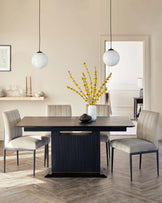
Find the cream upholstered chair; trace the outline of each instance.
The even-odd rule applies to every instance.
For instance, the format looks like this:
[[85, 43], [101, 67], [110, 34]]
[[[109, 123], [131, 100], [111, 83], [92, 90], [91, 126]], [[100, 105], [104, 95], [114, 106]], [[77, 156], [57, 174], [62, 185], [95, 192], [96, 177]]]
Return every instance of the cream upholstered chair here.
[[[110, 105], [104, 104], [97, 104], [96, 107], [97, 113], [97, 117], [110, 117]], [[106, 150], [107, 162], [107, 166], [109, 161], [110, 155], [110, 141], [109, 137], [110, 133], [108, 132], [101, 132], [100, 135], [100, 140], [101, 142], [105, 142], [106, 144]], [[86, 111], [88, 114], [88, 105], [86, 105]]]
[[[72, 116], [72, 112], [71, 105], [47, 105], [47, 116], [54, 117], [70, 117]], [[51, 134], [52, 133], [49, 133], [45, 135], [49, 137]], [[68, 133], [72, 133], [70, 132], [65, 132]]]
[[139, 163], [139, 167], [141, 170], [142, 154], [149, 153], [156, 153], [157, 163], [157, 174], [159, 177], [159, 161], [158, 142], [158, 127], [159, 113], [148, 111], [143, 110], [140, 115], [139, 119], [137, 123], [137, 138], [126, 138], [113, 140], [111, 141], [112, 151], [111, 170], [112, 174], [113, 172], [113, 165], [114, 149], [116, 149], [129, 153], [130, 159], [130, 179], [132, 182], [132, 155], [136, 155], [139, 154], [140, 156]]
[[48, 165], [48, 145], [50, 141], [50, 138], [48, 137], [37, 138], [34, 136], [35, 137], [29, 136], [23, 136], [22, 133], [22, 128], [20, 127], [16, 127], [16, 124], [21, 120], [20, 115], [18, 110], [10, 110], [12, 111], [3, 112], [3, 117], [5, 130], [4, 143], [4, 173], [6, 170], [6, 150], [16, 150], [17, 152], [17, 165], [19, 165], [19, 151], [33, 151], [33, 156], [34, 154], [33, 161], [33, 174], [35, 177], [35, 163], [36, 149], [37, 149], [45, 145], [47, 146], [45, 152], [47, 159], [47, 167]]
[[47, 116], [53, 116], [58, 117], [56, 116], [61, 117], [59, 116], [67, 117], [71, 117], [72, 115], [71, 105], [47, 105]]

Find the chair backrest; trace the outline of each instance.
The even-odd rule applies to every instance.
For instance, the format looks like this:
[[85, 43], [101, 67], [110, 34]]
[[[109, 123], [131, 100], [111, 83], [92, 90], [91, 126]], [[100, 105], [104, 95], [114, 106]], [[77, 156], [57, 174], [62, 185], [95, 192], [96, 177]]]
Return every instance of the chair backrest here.
[[[96, 104], [97, 114], [98, 117], [110, 117], [110, 105], [104, 104]], [[86, 106], [86, 113], [88, 113], [88, 103]]]
[[158, 146], [158, 127], [159, 113], [143, 110], [140, 114], [137, 124], [137, 138], [145, 140], [150, 142], [156, 145], [157, 148]]
[[16, 127], [16, 125], [21, 119], [19, 112], [16, 108], [15, 110], [13, 110], [5, 112], [2, 113], [3, 118], [4, 122], [4, 127], [5, 131], [4, 142], [5, 145], [11, 140], [17, 137], [23, 136], [22, 135], [22, 128], [20, 127]]
[[47, 105], [47, 116], [52, 116], [50, 117], [55, 116], [62, 117], [60, 116], [65, 117], [71, 117], [72, 115], [71, 105]]

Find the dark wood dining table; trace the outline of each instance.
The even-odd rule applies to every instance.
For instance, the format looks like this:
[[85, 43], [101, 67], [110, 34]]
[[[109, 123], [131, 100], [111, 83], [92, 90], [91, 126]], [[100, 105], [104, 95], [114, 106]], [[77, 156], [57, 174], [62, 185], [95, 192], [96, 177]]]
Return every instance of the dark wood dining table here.
[[47, 117], [25, 117], [16, 125], [19, 127], [23, 127], [25, 131], [51, 131], [51, 171], [46, 177], [83, 177], [107, 177], [106, 171], [101, 169], [100, 162], [100, 131], [126, 131], [128, 127], [135, 127], [131, 120], [127, 117], [112, 116], [111, 118], [105, 117], [98, 117], [95, 122], [87, 123], [81, 123], [78, 117]]

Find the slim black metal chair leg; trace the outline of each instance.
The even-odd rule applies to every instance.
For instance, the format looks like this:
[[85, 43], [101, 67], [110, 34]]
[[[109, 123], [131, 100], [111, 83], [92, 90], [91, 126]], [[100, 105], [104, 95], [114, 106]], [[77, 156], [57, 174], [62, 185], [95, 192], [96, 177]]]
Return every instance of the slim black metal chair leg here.
[[108, 151], [109, 145], [108, 147], [109, 143], [107, 141], [106, 143], [106, 151], [107, 163], [107, 167], [109, 164], [109, 160], [108, 155], [109, 157], [108, 153]]
[[35, 176], [35, 164], [36, 154], [36, 150], [34, 150], [33, 153], [33, 176]]
[[109, 146], [108, 144], [109, 148], [108, 146], [109, 154], [109, 160], [110, 158], [110, 139], [109, 142]]
[[6, 171], [6, 150], [4, 148], [4, 174]]
[[19, 151], [17, 149], [17, 166], [19, 166]]
[[132, 154], [130, 154], [130, 179], [132, 182]]
[[157, 176], [159, 176], [159, 151], [156, 152], [157, 165]]
[[139, 169], [141, 169], [142, 157], [142, 153], [140, 153], [139, 165]]
[[47, 154], [46, 144], [44, 147], [44, 168], [46, 165], [46, 152]]
[[49, 166], [49, 148], [48, 143], [46, 147], [47, 149], [47, 156], [46, 154], [47, 158], [47, 169]]
[[111, 160], [111, 173], [113, 173], [113, 165], [114, 153], [114, 148], [112, 147]]

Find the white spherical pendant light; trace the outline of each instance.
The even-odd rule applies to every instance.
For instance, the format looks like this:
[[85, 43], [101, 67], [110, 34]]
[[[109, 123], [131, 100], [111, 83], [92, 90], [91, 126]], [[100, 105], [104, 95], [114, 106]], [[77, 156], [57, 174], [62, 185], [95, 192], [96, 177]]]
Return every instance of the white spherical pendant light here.
[[40, 0], [39, 1], [39, 51], [33, 55], [32, 60], [32, 65], [37, 68], [40, 69], [45, 67], [48, 63], [48, 58], [44, 53], [40, 51], [41, 38], [40, 31], [40, 6], [41, 8], [40, 2], [41, 4]]
[[32, 65], [35, 67], [40, 69], [45, 67], [48, 63], [48, 58], [43, 52], [39, 51], [40, 52], [35, 53], [32, 58]]
[[112, 24], [111, 20], [112, 22], [111, 18], [112, 20], [111, 12], [112, 14], [111, 8], [111, 4], [112, 6], [111, 0], [110, 1], [110, 49], [103, 54], [103, 62], [108, 66], [113, 66], [117, 65], [120, 59], [120, 57], [117, 51], [115, 51], [112, 47]]
[[108, 66], [113, 66], [117, 65], [120, 59], [120, 57], [118, 53], [118, 52], [113, 49], [110, 49], [104, 53], [103, 58], [104, 63]]

